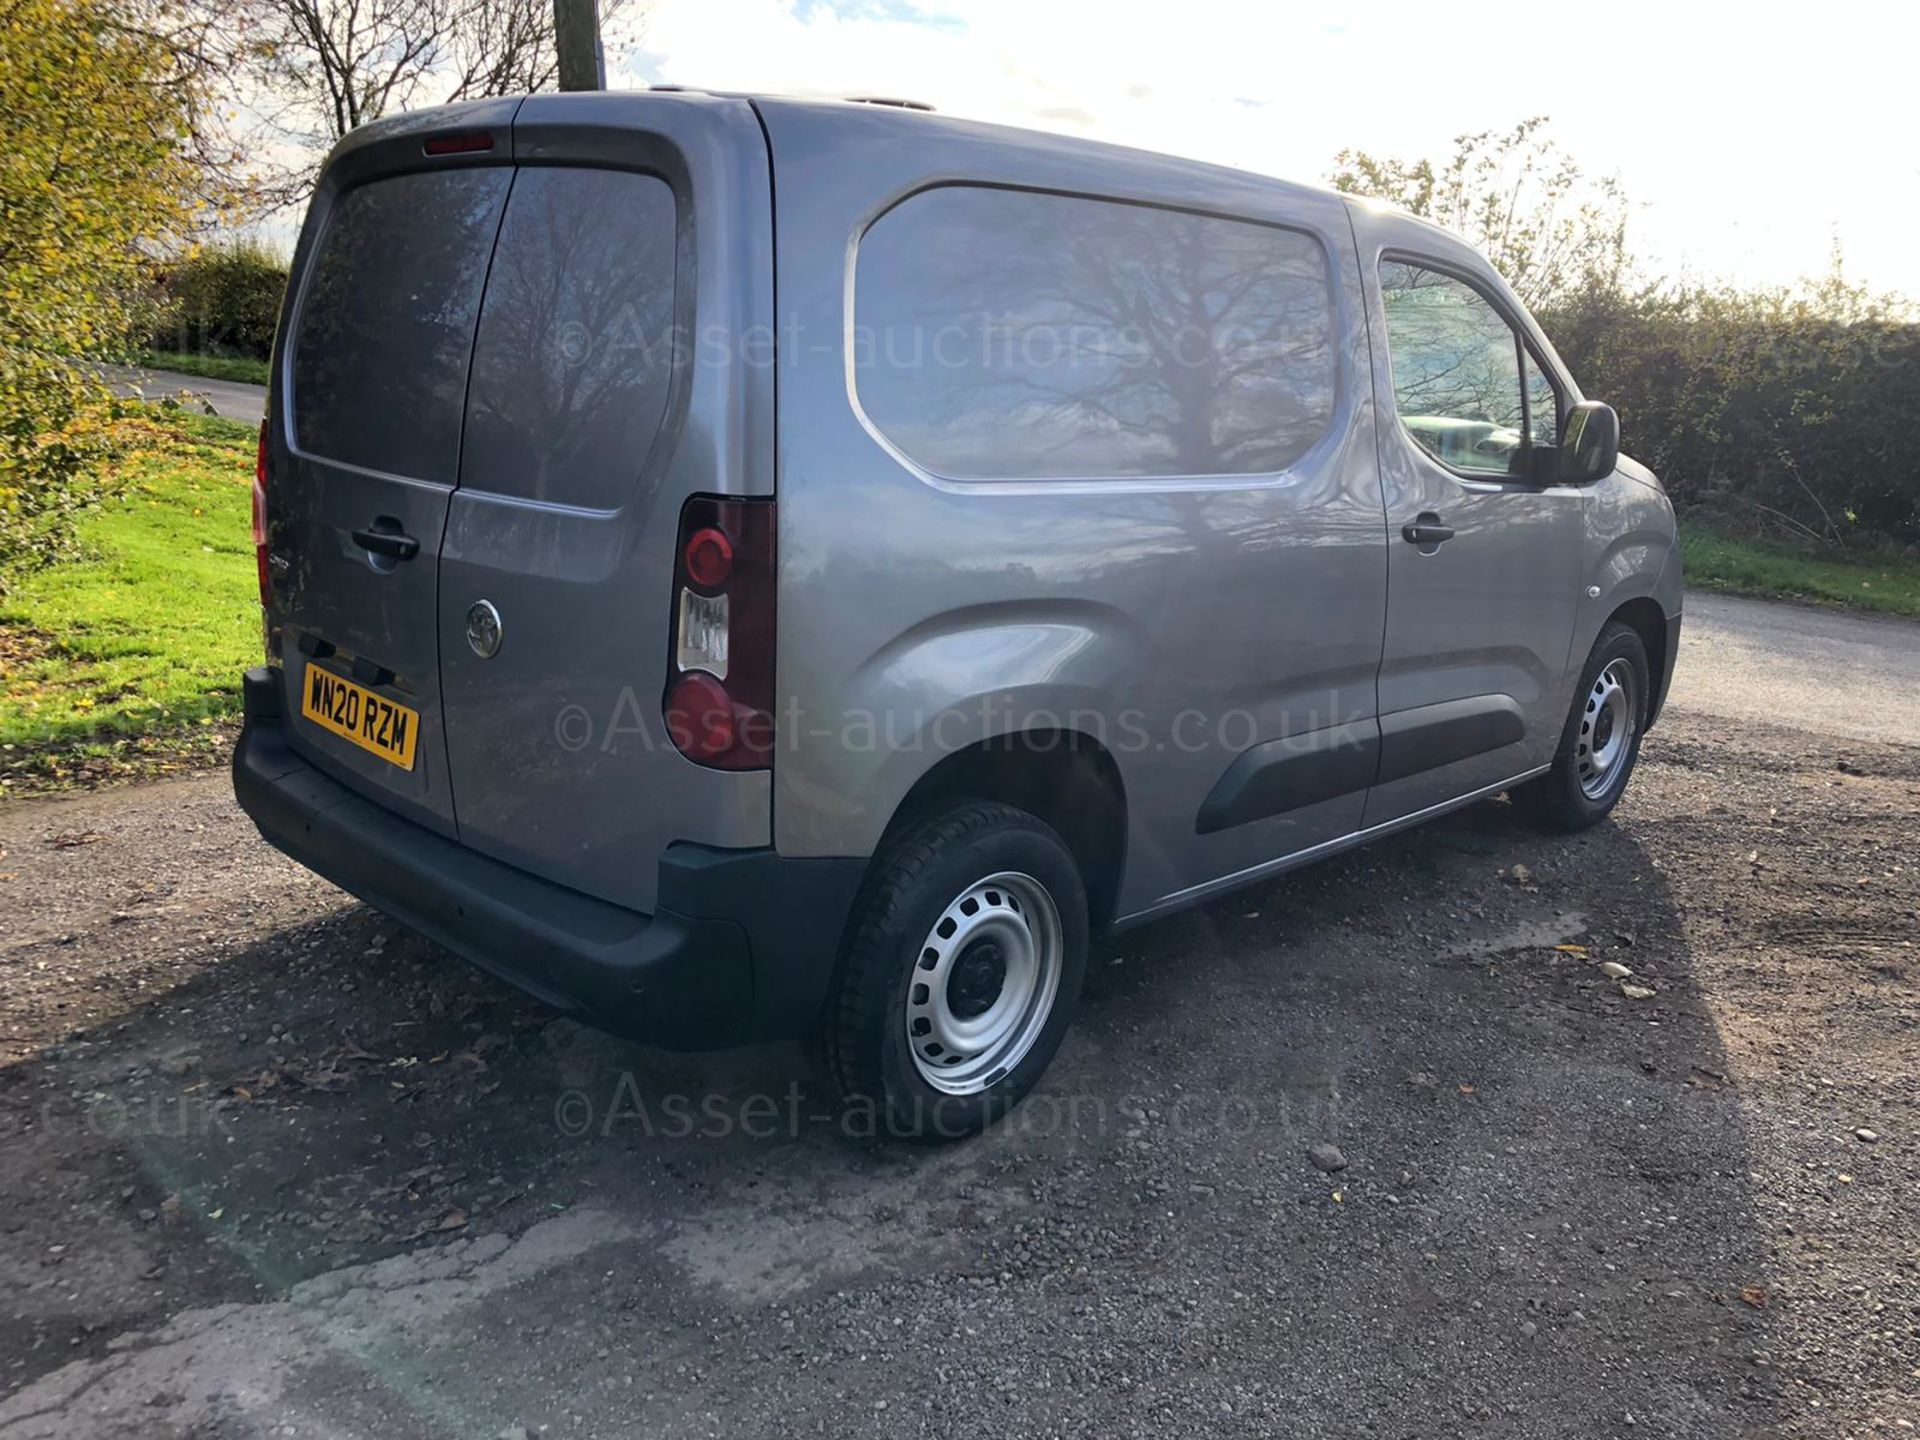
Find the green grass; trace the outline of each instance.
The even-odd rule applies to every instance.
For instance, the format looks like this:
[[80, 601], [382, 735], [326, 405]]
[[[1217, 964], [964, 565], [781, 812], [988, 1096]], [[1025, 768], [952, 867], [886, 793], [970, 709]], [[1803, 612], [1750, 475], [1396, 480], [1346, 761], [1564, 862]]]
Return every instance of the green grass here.
[[1760, 542], [1732, 538], [1683, 526], [1681, 543], [1688, 587], [1716, 590], [1762, 598], [1795, 600], [1920, 617], [1920, 557], [1890, 552], [1852, 556], [1814, 555]]
[[178, 352], [148, 350], [138, 354], [137, 363], [148, 368], [172, 371], [208, 378], [264, 385], [268, 383], [269, 367], [267, 362], [243, 357], [230, 357]]
[[255, 428], [215, 418], [157, 413], [121, 422], [116, 493], [80, 523], [84, 557], [21, 577], [0, 602], [0, 743], [13, 752], [210, 726], [238, 712], [240, 673], [260, 659], [260, 622], [249, 523]]

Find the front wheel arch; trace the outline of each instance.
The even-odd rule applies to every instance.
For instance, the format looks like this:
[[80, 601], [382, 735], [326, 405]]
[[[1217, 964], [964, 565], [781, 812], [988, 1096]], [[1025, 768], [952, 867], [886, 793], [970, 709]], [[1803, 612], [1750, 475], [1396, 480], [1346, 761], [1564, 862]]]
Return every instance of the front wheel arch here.
[[[1602, 628], [1582, 667], [1549, 771], [1513, 790], [1511, 799], [1540, 823], [1554, 830], [1575, 831], [1593, 826], [1610, 814], [1630, 782], [1646, 728], [1646, 716], [1652, 703], [1653, 687], [1646, 650], [1636, 629], [1622, 622], [1612, 621]], [[1609, 667], [1619, 663], [1630, 665], [1634, 673], [1633, 734], [1620, 762], [1619, 779], [1598, 796], [1588, 793], [1582, 782], [1582, 722], [1590, 698]]]
[[1645, 652], [1650, 685], [1642, 725], [1643, 732], [1653, 726], [1664, 704], [1663, 678], [1670, 673], [1668, 666], [1669, 622], [1658, 602], [1650, 596], [1642, 596], [1625, 602], [1616, 608], [1608, 618], [1607, 625], [1623, 625], [1633, 630], [1640, 639]]

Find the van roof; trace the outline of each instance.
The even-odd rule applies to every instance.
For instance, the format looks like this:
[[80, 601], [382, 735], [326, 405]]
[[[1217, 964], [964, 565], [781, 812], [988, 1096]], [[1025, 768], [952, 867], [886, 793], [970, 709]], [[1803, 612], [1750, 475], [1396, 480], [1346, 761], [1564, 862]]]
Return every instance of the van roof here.
[[677, 84], [650, 85], [644, 93], [704, 95], [822, 111], [841, 110], [851, 116], [879, 108], [891, 112], [889, 120], [911, 130], [962, 130], [976, 134], [999, 134], [1026, 146], [1038, 138], [1056, 142], [1061, 149], [1096, 151], [1112, 156], [1131, 156], [1196, 174], [1232, 175], [1337, 198], [1345, 203], [1390, 212], [1457, 244], [1466, 243], [1453, 231], [1392, 203], [1369, 196], [1337, 191], [1325, 185], [1145, 148], [1011, 124], [975, 120], [939, 113], [931, 104], [913, 99], [874, 95], [837, 95], [723, 90]]
[[[976, 135], [996, 135], [1027, 147], [1038, 139], [1055, 144], [1063, 151], [1098, 152], [1111, 157], [1132, 156], [1160, 167], [1172, 166], [1191, 174], [1230, 175], [1336, 197], [1347, 203], [1382, 204], [1362, 197], [1334, 192], [1330, 187], [1150, 149], [1004, 123], [981, 121], [940, 113], [923, 101], [876, 95], [837, 95], [728, 90], [681, 84], [659, 84], [636, 93], [745, 100], [754, 104], [807, 109], [820, 113], [843, 112], [852, 124], [885, 111], [883, 123], [897, 124], [906, 132], [929, 133], [962, 131]], [[581, 92], [580, 98], [589, 104], [592, 92]]]
[[[755, 106], [810, 111], [817, 119], [838, 116], [851, 127], [881, 123], [932, 139], [943, 133], [963, 133], [1028, 148], [1041, 143], [1067, 155], [1077, 153], [1150, 165], [1165, 174], [1231, 179], [1335, 198], [1347, 205], [1387, 211], [1459, 247], [1467, 244], [1456, 233], [1390, 203], [1276, 175], [1148, 149], [1021, 126], [968, 119], [936, 112], [932, 106], [918, 100], [875, 95], [844, 96], [733, 90], [669, 83], [622, 91], [549, 92], [539, 96], [544, 105], [563, 104], [590, 108], [609, 95], [654, 95], [666, 99], [682, 97], [689, 103], [718, 100], [747, 102]], [[431, 122], [433, 109], [378, 120], [343, 140], [342, 149], [392, 126]], [[511, 103], [528, 97], [511, 97]]]

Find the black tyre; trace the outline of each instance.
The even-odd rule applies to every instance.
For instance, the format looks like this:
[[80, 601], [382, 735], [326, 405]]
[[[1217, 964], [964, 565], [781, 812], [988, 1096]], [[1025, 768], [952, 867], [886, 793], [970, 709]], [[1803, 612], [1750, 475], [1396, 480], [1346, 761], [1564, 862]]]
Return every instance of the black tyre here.
[[1512, 797], [1544, 825], [1574, 832], [1597, 823], [1611, 811], [1624, 791], [1638, 757], [1650, 693], [1649, 667], [1644, 646], [1636, 631], [1616, 621], [1602, 629], [1584, 668], [1551, 770], [1516, 791]]
[[1005, 1113], [1031, 1088], [1052, 1060], [1077, 1004], [1089, 948], [1086, 890], [1072, 855], [1056, 833], [1036, 817], [1007, 805], [966, 800], [951, 804], [906, 827], [878, 854], [855, 903], [837, 985], [823, 1020], [825, 1059], [856, 1128], [870, 1121], [873, 1133], [921, 1141], [948, 1141], [971, 1135]]

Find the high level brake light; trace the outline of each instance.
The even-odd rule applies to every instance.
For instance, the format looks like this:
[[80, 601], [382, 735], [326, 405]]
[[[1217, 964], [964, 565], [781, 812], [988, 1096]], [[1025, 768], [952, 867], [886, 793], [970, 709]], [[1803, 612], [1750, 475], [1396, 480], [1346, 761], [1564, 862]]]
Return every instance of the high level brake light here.
[[670, 677], [663, 706], [669, 736], [679, 751], [699, 764], [728, 771], [770, 767], [773, 739], [775, 509], [773, 500], [695, 496], [683, 506], [676, 555]]
[[429, 156], [483, 153], [493, 150], [493, 138], [490, 132], [479, 131], [437, 136], [426, 139], [423, 145], [423, 152]]

